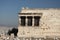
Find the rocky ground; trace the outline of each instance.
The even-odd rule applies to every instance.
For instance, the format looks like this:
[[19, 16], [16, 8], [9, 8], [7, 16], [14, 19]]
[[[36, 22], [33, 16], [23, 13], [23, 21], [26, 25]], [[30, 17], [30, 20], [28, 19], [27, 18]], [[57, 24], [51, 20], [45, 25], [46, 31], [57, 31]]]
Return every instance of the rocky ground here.
[[[26, 40], [30, 40], [30, 38], [26, 38], [28, 39], [21, 37], [23, 38], [15, 37], [14, 37], [13, 33], [11, 36], [7, 35], [8, 30], [13, 28], [14, 27], [10, 27], [0, 26], [0, 40], [24, 40], [22, 39]], [[44, 38], [35, 38], [31, 37], [31, 40], [37, 40], [35, 39], [40, 40], [60, 40], [60, 38], [59, 37], [55, 38], [48, 38], [50, 37]]]
[[7, 35], [8, 30], [10, 30], [14, 27], [12, 27], [0, 26], [0, 40], [19, 40], [17, 38], [19, 37], [14, 38], [13, 36], [9, 37], [11, 36]]

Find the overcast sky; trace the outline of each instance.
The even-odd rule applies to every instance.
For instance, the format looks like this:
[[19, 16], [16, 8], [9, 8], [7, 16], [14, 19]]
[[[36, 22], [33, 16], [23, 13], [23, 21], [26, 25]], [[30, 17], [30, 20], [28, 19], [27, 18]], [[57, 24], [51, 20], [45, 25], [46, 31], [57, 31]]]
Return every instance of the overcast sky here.
[[0, 0], [0, 26], [3, 26], [1, 25], [5, 26], [9, 26], [13, 27], [14, 26], [18, 26], [18, 14], [21, 10], [22, 6], [23, 7], [36, 8], [60, 8], [60, 0]]

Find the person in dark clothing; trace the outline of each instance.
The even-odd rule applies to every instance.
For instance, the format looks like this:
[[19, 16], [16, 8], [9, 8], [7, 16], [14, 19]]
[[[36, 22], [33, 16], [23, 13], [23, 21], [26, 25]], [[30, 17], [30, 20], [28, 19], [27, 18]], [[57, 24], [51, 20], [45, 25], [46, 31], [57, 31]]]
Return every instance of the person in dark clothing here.
[[9, 30], [7, 34], [10, 35], [13, 33], [15, 37], [16, 35], [17, 37], [18, 29], [16, 28], [12, 28], [12, 30]]

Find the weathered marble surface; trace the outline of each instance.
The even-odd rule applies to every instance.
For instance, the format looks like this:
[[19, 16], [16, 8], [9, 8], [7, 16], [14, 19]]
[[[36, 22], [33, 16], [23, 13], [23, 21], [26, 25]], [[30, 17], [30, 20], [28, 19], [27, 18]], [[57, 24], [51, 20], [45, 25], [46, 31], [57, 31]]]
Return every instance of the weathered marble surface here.
[[[40, 37], [49, 36], [53, 37], [56, 36], [60, 36], [60, 8], [47, 8], [43, 9], [45, 8], [38, 9], [40, 8], [36, 9], [32, 9], [26, 8], [28, 9], [24, 8], [26, 9], [22, 9], [20, 13], [33, 13], [31, 14], [36, 13], [37, 13], [37, 14], [39, 17], [38, 13], [42, 13], [42, 15], [40, 21], [40, 26], [38, 27], [33, 27], [35, 26], [29, 27], [28, 26], [24, 27], [18, 26], [18, 31], [19, 29], [18, 36], [21, 37]], [[17, 15], [20, 16], [36, 16], [34, 15]]]

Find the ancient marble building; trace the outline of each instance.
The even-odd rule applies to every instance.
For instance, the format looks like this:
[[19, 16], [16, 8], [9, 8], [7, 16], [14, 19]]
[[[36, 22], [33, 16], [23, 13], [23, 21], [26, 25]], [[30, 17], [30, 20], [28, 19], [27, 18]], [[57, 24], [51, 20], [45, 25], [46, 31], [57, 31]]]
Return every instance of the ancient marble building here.
[[19, 19], [19, 23], [18, 28], [19, 32], [18, 30], [18, 37], [22, 38], [20, 39], [23, 40], [40, 40], [44, 39], [45, 40], [45, 39], [48, 40], [49, 40], [49, 38], [52, 40], [56, 40], [54, 39], [59, 40], [60, 40], [59, 37], [60, 39], [60, 8], [22, 8], [22, 9], [19, 13], [18, 15]]

